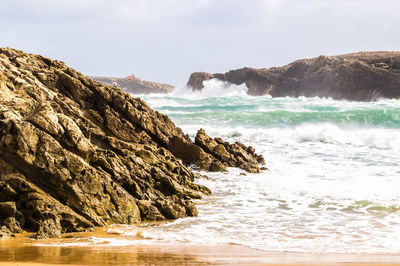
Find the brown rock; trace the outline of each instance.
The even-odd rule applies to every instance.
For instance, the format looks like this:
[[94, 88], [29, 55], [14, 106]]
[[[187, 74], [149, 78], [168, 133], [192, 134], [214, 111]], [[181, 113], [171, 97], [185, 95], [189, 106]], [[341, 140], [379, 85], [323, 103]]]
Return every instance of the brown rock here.
[[5, 226], [0, 226], [0, 240], [4, 240], [9, 239], [12, 234], [12, 232]]
[[151, 201], [147, 200], [140, 200], [142, 201], [138, 201], [137, 203], [142, 215], [142, 218], [146, 220], [156, 221], [165, 220], [166, 218], [162, 215], [157, 207], [153, 206], [153, 204]]
[[16, 197], [17, 195], [17, 193], [11, 188], [9, 184], [4, 184], [1, 191], [0, 192], [0, 201], [5, 201], [7, 199], [12, 199]]
[[17, 211], [15, 202], [0, 202], [0, 218], [14, 217]]
[[180, 158], [187, 164], [193, 164], [199, 168], [209, 171], [226, 171], [226, 167], [220, 162], [211, 154], [204, 151], [202, 146], [188, 142], [186, 139], [182, 138], [175, 137], [170, 140], [168, 149], [169, 148], [174, 155]]
[[188, 82], [187, 83], [191, 88], [192, 86], [193, 91], [200, 90], [203, 88], [204, 88], [203, 81], [209, 80], [215, 77], [214, 76], [214, 75], [209, 73], [203, 72], [194, 72], [190, 77]]
[[176, 204], [175, 202], [171, 202], [162, 201], [158, 202], [159, 208], [160, 210], [167, 219], [176, 219], [184, 217], [187, 217], [186, 208], [180, 204]]
[[23, 233], [23, 231], [19, 222], [13, 217], [8, 217], [7, 219], [3, 220], [3, 224], [13, 233]]
[[33, 238], [37, 239], [52, 238], [56, 238], [60, 237], [62, 232], [62, 228], [61, 225], [57, 219], [58, 218], [49, 218], [51, 219], [46, 219], [42, 220], [37, 231], [37, 234], [33, 235]]
[[294, 62], [288, 65], [266, 69], [243, 68], [237, 70], [233, 70], [223, 74], [212, 74], [201, 72], [196, 72], [191, 75], [187, 84], [194, 90], [201, 90], [203, 87], [203, 81], [214, 78], [234, 84], [247, 84], [249, 95], [263, 95], [268, 94], [274, 97], [282, 97], [286, 96], [297, 97], [301, 96], [312, 97], [331, 97], [335, 99], [343, 99], [361, 101], [371, 101], [380, 98], [400, 98], [400, 52], [360, 52], [356, 53], [334, 56], [320, 56], [316, 58], [300, 60]]
[[225, 142], [219, 138], [211, 139], [206, 133], [204, 129], [200, 129], [197, 133], [195, 139], [195, 143], [205, 151], [215, 158], [217, 158], [216, 162], [220, 164], [212, 164], [211, 170], [216, 171], [222, 171], [228, 167], [238, 167], [243, 169], [251, 173], [260, 173], [261, 171], [258, 165], [261, 164], [265, 164], [265, 161], [262, 155], [255, 154], [254, 148], [250, 146], [248, 147], [243, 144], [239, 142], [232, 144]]
[[[193, 182], [197, 176], [186, 166], [193, 164], [203, 170], [224, 171], [227, 165], [219, 158], [195, 144], [166, 116], [150, 108], [141, 99], [133, 98], [118, 88], [93, 81], [61, 62], [7, 48], [0, 48], [0, 201], [13, 203], [3, 203], [4, 213], [15, 218], [6, 221], [8, 226], [37, 233], [36, 238], [57, 237], [66, 232], [80, 231], [95, 226], [106, 226], [114, 223], [131, 224], [146, 220], [165, 220], [198, 215], [192, 200], [201, 198], [202, 194], [210, 194], [210, 190]], [[223, 158], [228, 157], [220, 146], [214, 153]]]

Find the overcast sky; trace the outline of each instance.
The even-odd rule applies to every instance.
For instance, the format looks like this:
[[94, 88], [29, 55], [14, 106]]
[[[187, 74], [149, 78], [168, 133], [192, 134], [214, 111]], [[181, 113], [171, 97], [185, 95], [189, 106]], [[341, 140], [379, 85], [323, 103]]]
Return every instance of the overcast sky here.
[[367, 50], [400, 50], [400, 0], [124, 0], [0, 0], [1, 9], [0, 24], [0, 46], [7, 46], [65, 61], [66, 63], [87, 75], [126, 76], [133, 73], [140, 78], [183, 86], [191, 72], [199, 71], [216, 72], [224, 72], [246, 66], [259, 68], [284, 65], [298, 59], [317, 56], [322, 54], [331, 55]]

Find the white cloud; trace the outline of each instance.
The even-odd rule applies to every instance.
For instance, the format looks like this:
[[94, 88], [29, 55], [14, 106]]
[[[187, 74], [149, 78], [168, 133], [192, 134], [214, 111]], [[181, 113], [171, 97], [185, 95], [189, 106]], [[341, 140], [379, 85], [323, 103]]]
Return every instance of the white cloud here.
[[224, 72], [230, 69], [246, 66], [263, 67], [286, 64], [296, 59], [324, 54], [334, 54], [365, 50], [398, 50], [400, 41], [400, 17], [397, 13], [400, 8], [400, 0], [247, 0], [112, 0], [0, 0], [2, 7], [2, 15], [0, 21], [0, 46], [11, 46], [63, 60], [82, 71], [89, 74], [123, 76], [133, 72], [144, 78], [175, 83], [183, 83], [192, 71]]
[[263, 0], [263, 5], [267, 12], [275, 11], [279, 9], [283, 4], [284, 0], [265, 0], [264, 2]]

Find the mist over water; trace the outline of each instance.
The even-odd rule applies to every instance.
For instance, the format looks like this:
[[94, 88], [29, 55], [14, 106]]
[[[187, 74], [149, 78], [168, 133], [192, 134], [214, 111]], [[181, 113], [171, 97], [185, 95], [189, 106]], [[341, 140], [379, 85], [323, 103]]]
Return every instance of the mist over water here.
[[[147, 243], [224, 244], [236, 244], [269, 251], [363, 253], [400, 253], [400, 100], [380, 100], [376, 102], [354, 102], [315, 98], [272, 98], [268, 96], [247, 96], [245, 85], [231, 86], [219, 81], [206, 81], [204, 91], [193, 93], [186, 88], [178, 89], [174, 94], [141, 96], [153, 108], [168, 115], [174, 122], [193, 138], [199, 128], [204, 128], [211, 137], [221, 137], [230, 142], [240, 141], [255, 148], [257, 152], [264, 155], [269, 170], [259, 174], [248, 174], [238, 169], [229, 169], [229, 173], [206, 173], [211, 179], [197, 181], [213, 190], [213, 194], [197, 201], [200, 216], [181, 219], [161, 225], [119, 228], [119, 232], [127, 236], [140, 235]], [[133, 245], [140, 242], [128, 240], [119, 245]], [[110, 245], [118, 245], [111, 240], [107, 240]]]

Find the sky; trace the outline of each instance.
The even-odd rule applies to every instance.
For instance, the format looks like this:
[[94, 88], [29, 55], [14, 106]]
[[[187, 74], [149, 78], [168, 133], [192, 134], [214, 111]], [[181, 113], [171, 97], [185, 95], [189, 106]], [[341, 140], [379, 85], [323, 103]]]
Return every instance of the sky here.
[[212, 73], [223, 72], [244, 67], [265, 68], [284, 65], [298, 59], [327, 55], [333, 55], [361, 51], [400, 50], [400, 0], [111, 0], [0, 0], [1, 11], [0, 22], [0, 47], [10, 47], [64, 61], [70, 66], [87, 75], [124, 77], [132, 73], [143, 79], [167, 83], [179, 86], [184, 85], [192, 72], [203, 71]]

